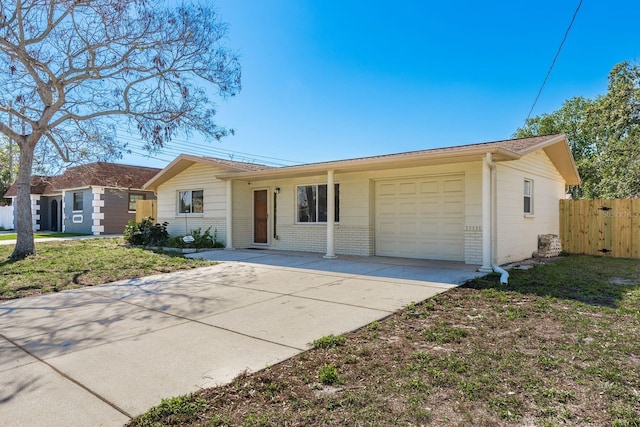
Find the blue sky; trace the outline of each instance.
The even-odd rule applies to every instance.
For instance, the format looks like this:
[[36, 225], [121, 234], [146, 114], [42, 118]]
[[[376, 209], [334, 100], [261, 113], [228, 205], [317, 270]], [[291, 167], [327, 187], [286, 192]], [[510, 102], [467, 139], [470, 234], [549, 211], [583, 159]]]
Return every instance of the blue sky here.
[[[237, 98], [218, 102], [218, 123], [236, 130], [237, 134], [218, 142], [204, 142], [198, 135], [174, 141], [154, 159], [126, 154], [120, 162], [162, 167], [181, 152], [269, 164], [331, 160], [506, 139], [524, 122], [577, 6], [579, 0], [458, 2], [351, 0], [218, 0], [215, 4], [222, 19], [230, 25], [228, 46], [240, 53], [243, 70], [243, 89]], [[576, 96], [594, 97], [606, 91], [608, 71], [619, 61], [640, 59], [640, 2], [632, 0], [613, 2], [585, 0], [533, 114], [557, 110], [566, 99]]]

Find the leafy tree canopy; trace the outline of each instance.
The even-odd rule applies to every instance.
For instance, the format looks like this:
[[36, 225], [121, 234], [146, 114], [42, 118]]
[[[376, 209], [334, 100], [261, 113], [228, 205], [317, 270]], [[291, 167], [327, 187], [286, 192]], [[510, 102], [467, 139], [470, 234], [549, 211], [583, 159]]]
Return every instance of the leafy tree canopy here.
[[575, 198], [631, 198], [640, 196], [640, 65], [636, 63], [623, 62], [614, 66], [610, 73], [607, 93], [592, 99], [578, 97], [567, 100], [559, 110], [528, 119], [524, 126], [516, 130], [513, 137], [522, 137], [558, 133], [567, 134], [583, 184], [570, 190]]
[[[227, 27], [210, 8], [193, 5], [170, 6], [164, 0], [20, 0], [0, 3], [0, 132], [17, 142], [20, 150], [19, 171], [17, 181], [18, 194], [16, 203], [18, 240], [13, 258], [34, 253], [29, 196], [29, 186], [34, 160], [52, 164], [57, 160], [67, 162], [117, 158], [127, 147], [115, 138], [116, 128], [126, 129], [142, 138], [149, 150], [160, 148], [178, 133], [197, 132], [212, 139], [220, 139], [230, 131], [214, 122], [215, 108], [212, 98], [233, 96], [240, 91], [240, 68], [237, 56], [225, 46]], [[15, 126], [9, 126], [10, 116]]]

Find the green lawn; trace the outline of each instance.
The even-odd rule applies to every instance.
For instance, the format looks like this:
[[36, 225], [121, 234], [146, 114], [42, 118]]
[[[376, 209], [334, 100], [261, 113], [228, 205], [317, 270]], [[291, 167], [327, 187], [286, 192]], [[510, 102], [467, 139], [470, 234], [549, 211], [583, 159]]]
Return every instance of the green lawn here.
[[118, 280], [139, 277], [184, 269], [188, 269], [213, 264], [207, 261], [184, 258], [181, 254], [159, 253], [139, 248], [130, 248], [124, 245], [124, 240], [112, 238], [101, 238], [63, 241], [41, 242], [36, 245], [37, 254], [17, 261], [7, 259], [13, 250], [13, 245], [0, 245], [0, 300], [40, 294], [44, 293], [100, 284]]
[[314, 343], [314, 349], [256, 373], [240, 375], [230, 385], [203, 390], [192, 395], [168, 399], [142, 416], [131, 421], [130, 426], [325, 426], [329, 425], [368, 426], [595, 426], [640, 427], [640, 260], [571, 256], [547, 265], [540, 265], [528, 270], [512, 270], [509, 286], [501, 286], [496, 275], [473, 281], [419, 304], [414, 304], [385, 319], [342, 337], [324, 337]]
[[[83, 233], [70, 233], [48, 232], [37, 232], [33, 234], [35, 239], [46, 238], [59, 238], [79, 236], [87, 236]], [[0, 234], [0, 240], [15, 240], [17, 237], [16, 233], [9, 233], [5, 234]]]

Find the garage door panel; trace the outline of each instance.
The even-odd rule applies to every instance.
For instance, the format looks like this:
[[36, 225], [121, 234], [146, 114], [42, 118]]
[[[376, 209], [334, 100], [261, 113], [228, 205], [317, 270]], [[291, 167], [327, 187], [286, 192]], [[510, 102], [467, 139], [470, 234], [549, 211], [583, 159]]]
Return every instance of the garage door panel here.
[[400, 235], [405, 235], [411, 236], [415, 234], [415, 231], [418, 225], [416, 220], [412, 220], [414, 221], [404, 221], [397, 223], [397, 225], [395, 229], [396, 233]]
[[385, 256], [395, 256], [391, 254], [396, 254], [398, 250], [395, 246], [395, 242], [382, 239], [379, 243], [380, 249], [378, 255]]
[[422, 181], [420, 187], [420, 193], [423, 194], [435, 194], [439, 193], [439, 183], [436, 181]]
[[456, 179], [454, 180], [450, 179], [448, 180], [444, 180], [443, 189], [444, 193], [450, 193], [455, 192], [462, 193], [464, 190], [464, 183], [462, 179]]
[[441, 249], [441, 253], [439, 254], [442, 258], [440, 259], [445, 260], [450, 260], [450, 258], [452, 258], [457, 257], [458, 251], [462, 248], [458, 245], [452, 245], [448, 246], [444, 245]]
[[379, 194], [383, 196], [388, 195], [392, 195], [392, 196], [396, 194], [396, 185], [392, 183], [393, 184], [380, 184], [379, 189]]
[[417, 183], [413, 182], [400, 182], [398, 188], [398, 194], [401, 195], [412, 195], [416, 194]]
[[443, 213], [446, 214], [451, 215], [451, 214], [455, 215], [464, 216], [464, 200], [457, 200], [453, 201], [449, 200], [442, 201]]
[[428, 201], [424, 202], [421, 202], [420, 214], [424, 215], [438, 215], [440, 209], [440, 205], [441, 204], [436, 201]]
[[398, 212], [400, 216], [404, 216], [408, 215], [413, 216], [415, 217], [418, 211], [417, 204], [418, 203], [414, 200], [410, 201], [399, 202], [398, 206]]
[[464, 217], [465, 209], [464, 176], [456, 175], [454, 176], [440, 176], [417, 179], [405, 179], [385, 181], [376, 183], [376, 255], [445, 260], [464, 260]]
[[378, 223], [379, 234], [380, 232], [381, 236], [388, 235], [392, 235], [396, 234], [396, 222], [382, 221]]
[[377, 212], [379, 216], [395, 216], [396, 206], [394, 203], [382, 203], [377, 210], [379, 212]]
[[[414, 229], [413, 233], [418, 235], [424, 239], [437, 239], [441, 233], [440, 224], [434, 221], [420, 221], [420, 227]], [[435, 242], [428, 242], [432, 244]]]

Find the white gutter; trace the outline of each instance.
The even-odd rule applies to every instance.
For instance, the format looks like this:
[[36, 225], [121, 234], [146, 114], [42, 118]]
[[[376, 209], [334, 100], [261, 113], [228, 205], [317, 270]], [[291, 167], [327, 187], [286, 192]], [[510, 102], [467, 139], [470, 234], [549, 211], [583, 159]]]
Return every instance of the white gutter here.
[[497, 173], [496, 166], [491, 153], [486, 153], [486, 160], [490, 170], [490, 212], [491, 224], [490, 228], [491, 240], [491, 267], [493, 271], [501, 275], [500, 280], [500, 284], [508, 284], [509, 273], [497, 265]]

